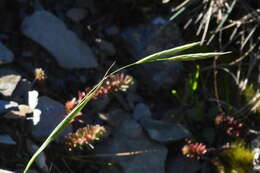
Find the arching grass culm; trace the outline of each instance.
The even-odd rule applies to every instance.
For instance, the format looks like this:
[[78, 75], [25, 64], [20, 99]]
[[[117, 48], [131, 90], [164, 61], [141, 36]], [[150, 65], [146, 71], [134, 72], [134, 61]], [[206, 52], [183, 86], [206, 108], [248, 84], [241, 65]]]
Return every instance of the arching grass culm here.
[[174, 55], [183, 51], [195, 47], [193, 46], [197, 46], [201, 43], [200, 42], [196, 42], [174, 48], [166, 50], [153, 54], [142, 59], [138, 61], [120, 68], [110, 73], [110, 68], [100, 81], [82, 100], [69, 114], [69, 115], [64, 118], [56, 127], [47, 138], [40, 147], [34, 154], [31, 158], [26, 167], [24, 171], [24, 173], [28, 172], [29, 169], [33, 163], [37, 158], [42, 151], [66, 128], [74, 117], [83, 109], [92, 98], [101, 86], [106, 79], [116, 73], [122, 70], [130, 67], [135, 65], [147, 63], [157, 61], [166, 61], [164, 60], [173, 61], [189, 61], [205, 59], [217, 56], [223, 55], [228, 53], [230, 52], [218, 52], [196, 53], [192, 54]]

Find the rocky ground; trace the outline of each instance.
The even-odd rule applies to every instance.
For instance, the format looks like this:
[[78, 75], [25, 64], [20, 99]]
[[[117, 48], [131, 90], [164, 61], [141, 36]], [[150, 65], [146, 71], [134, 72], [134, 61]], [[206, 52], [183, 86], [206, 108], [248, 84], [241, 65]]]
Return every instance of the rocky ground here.
[[[0, 5], [0, 110], [1, 117], [0, 136], [0, 172], [21, 172], [31, 156], [42, 142], [66, 115], [65, 103], [78, 95], [78, 91], [82, 91], [98, 82], [112, 63], [116, 62], [115, 68], [128, 64], [155, 52], [185, 44], [188, 34], [182, 31], [177, 24], [168, 20], [163, 16], [165, 8], [141, 5], [140, 9], [134, 8], [135, 3], [112, 2], [108, 0], [101, 3], [93, 0], [36, 1], [24, 0], [1, 0]], [[179, 114], [177, 99], [171, 94], [171, 90], [183, 86], [189, 66], [178, 63], [161, 62], [138, 66], [125, 70], [123, 74], [133, 76], [134, 84], [125, 92], [118, 92], [110, 94], [93, 101], [86, 110], [82, 112], [82, 122], [73, 122], [54, 143], [50, 145], [30, 171], [35, 172], [92, 172], [113, 173], [117, 172], [134, 173], [141, 173], [145, 172], [158, 173], [210, 172], [214, 170], [213, 166], [208, 161], [192, 160], [183, 156], [180, 150], [186, 139], [191, 137], [194, 129], [186, 127], [190, 122], [184, 124]], [[103, 140], [95, 144], [94, 150], [85, 149], [70, 152], [64, 144], [64, 137], [87, 124], [97, 125], [104, 125], [109, 131], [109, 135]], [[35, 76], [36, 69], [43, 69], [47, 78], [42, 81], [38, 81]], [[206, 124], [198, 122], [199, 129]], [[209, 131], [210, 125], [206, 125]], [[190, 37], [189, 42], [194, 40]], [[214, 111], [209, 109], [208, 113]]]

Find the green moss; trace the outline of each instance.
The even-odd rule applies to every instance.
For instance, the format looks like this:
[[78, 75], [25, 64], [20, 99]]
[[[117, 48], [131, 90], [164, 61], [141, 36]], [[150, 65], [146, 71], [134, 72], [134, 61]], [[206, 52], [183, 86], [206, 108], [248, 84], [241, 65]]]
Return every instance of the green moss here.
[[[250, 102], [256, 95], [257, 93], [253, 85], [250, 85], [250, 86], [246, 88], [243, 92], [243, 94], [245, 98], [246, 102]], [[260, 113], [260, 106], [256, 107], [256, 112], [259, 113]], [[250, 104], [255, 105], [259, 100], [254, 101], [256, 102], [254, 102]]]
[[231, 149], [224, 150], [213, 162], [219, 170], [220, 173], [245, 173], [252, 172], [253, 167], [252, 163], [253, 159], [253, 153], [246, 147], [244, 142], [239, 141], [231, 144]]

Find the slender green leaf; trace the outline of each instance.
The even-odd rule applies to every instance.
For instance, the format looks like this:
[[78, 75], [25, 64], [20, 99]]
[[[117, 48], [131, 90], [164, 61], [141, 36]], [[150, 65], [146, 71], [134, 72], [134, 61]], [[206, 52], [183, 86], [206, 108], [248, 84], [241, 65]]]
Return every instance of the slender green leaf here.
[[136, 62], [135, 64], [139, 64], [146, 63], [150, 62], [155, 61], [158, 59], [162, 59], [173, 55], [174, 54], [181, 52], [187, 49], [189, 49], [200, 44], [200, 42], [194, 42], [196, 43], [192, 43], [181, 46], [174, 48], [166, 50], [153, 54], [142, 59]]
[[210, 52], [208, 53], [201, 53], [187, 54], [176, 56], [168, 58], [161, 58], [153, 60], [154, 61], [170, 60], [177, 61], [191, 61], [204, 59], [211, 58], [211, 57], [224, 55], [232, 52]]

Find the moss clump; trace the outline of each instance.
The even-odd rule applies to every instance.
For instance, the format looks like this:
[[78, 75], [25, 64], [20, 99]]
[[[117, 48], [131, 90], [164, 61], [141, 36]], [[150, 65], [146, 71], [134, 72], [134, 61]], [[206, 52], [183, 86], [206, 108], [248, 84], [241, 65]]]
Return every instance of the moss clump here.
[[[259, 97], [256, 97], [257, 93], [254, 87], [252, 86], [254, 85], [250, 85], [250, 86], [246, 88], [243, 92], [243, 94], [247, 103], [249, 103], [253, 106], [251, 107], [255, 107], [254, 110], [258, 113], [260, 113], [260, 107], [258, 101], [259, 103]], [[253, 99], [255, 100], [252, 100]]]
[[217, 167], [220, 173], [245, 173], [252, 172], [253, 168], [253, 164], [252, 166], [253, 160], [253, 154], [246, 146], [244, 142], [238, 141], [240, 142], [235, 142], [231, 144], [231, 148], [223, 151], [218, 157], [213, 160], [214, 165]]

